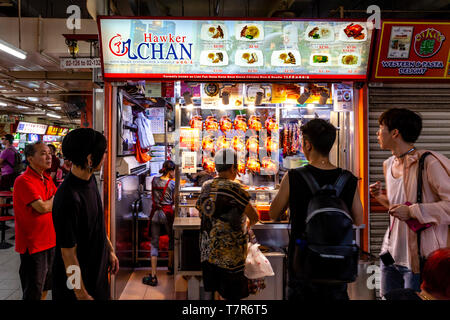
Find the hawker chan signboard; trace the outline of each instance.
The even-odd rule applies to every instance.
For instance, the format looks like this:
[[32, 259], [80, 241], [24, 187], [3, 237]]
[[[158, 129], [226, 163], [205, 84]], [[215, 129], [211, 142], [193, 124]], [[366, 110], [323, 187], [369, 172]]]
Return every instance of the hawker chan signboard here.
[[105, 79], [113, 80], [128, 79], [237, 80], [266, 80], [340, 79], [361, 80], [366, 79], [370, 48], [372, 41], [372, 32], [364, 22], [341, 20], [337, 21], [273, 20], [254, 21], [238, 20], [194, 20], [174, 19], [168, 20], [113, 17], [99, 17], [99, 26], [101, 37], [102, 65]]
[[449, 68], [450, 64], [450, 22], [429, 22], [385, 21], [382, 26], [381, 35], [379, 40], [375, 62], [375, 71], [373, 80], [381, 80], [386, 81], [390, 80], [445, 79], [450, 80]]

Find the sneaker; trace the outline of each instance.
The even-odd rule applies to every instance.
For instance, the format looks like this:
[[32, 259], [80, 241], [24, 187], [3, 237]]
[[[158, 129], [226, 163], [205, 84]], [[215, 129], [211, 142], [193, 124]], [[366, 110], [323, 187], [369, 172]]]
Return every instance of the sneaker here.
[[150, 281], [149, 284], [151, 286], [157, 286], [158, 282], [156, 275], [154, 277], [152, 276]]
[[152, 277], [151, 275], [144, 277], [142, 281], [143, 283], [144, 284], [152, 286], [156, 286], [158, 282], [156, 276]]

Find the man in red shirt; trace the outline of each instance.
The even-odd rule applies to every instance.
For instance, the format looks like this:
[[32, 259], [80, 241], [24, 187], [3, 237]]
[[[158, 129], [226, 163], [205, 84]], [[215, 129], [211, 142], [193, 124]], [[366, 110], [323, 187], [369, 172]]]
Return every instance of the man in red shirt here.
[[56, 187], [49, 175], [44, 172], [51, 167], [52, 158], [49, 147], [40, 141], [26, 146], [25, 151], [25, 156], [29, 165], [24, 173], [16, 179], [13, 191], [13, 202], [15, 217], [15, 229], [16, 251], [20, 253], [21, 263], [19, 271], [23, 293], [23, 300], [45, 300], [48, 291], [51, 287], [51, 276], [56, 240], [52, 217], [53, 198], [56, 192]]

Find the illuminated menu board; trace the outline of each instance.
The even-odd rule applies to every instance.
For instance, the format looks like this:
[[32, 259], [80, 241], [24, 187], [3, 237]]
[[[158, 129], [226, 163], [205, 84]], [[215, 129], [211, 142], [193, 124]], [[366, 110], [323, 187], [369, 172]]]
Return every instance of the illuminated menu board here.
[[32, 123], [20, 121], [18, 125], [16, 131], [18, 133], [33, 133], [42, 135], [45, 134], [47, 129], [47, 125], [43, 124]]
[[61, 127], [53, 126], [49, 126], [47, 130], [46, 135], [51, 135], [64, 136], [70, 131], [68, 130], [70, 129]]
[[182, 20], [131, 19], [116, 17], [101, 17], [99, 21], [102, 51], [102, 66], [105, 79], [138, 79], [255, 80], [352, 79], [366, 79], [369, 53], [372, 40], [372, 32], [365, 22], [347, 21], [331, 21], [317, 20], [313, 21], [287, 20], [242, 21], [236, 20]]

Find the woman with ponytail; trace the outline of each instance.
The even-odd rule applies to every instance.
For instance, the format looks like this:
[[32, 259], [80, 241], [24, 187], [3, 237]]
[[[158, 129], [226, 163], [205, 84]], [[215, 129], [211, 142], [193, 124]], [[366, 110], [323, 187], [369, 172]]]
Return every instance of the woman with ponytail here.
[[173, 161], [167, 160], [160, 171], [161, 175], [160, 177], [155, 177], [152, 181], [152, 207], [150, 215], [149, 230], [151, 238], [151, 274], [143, 278], [143, 283], [152, 286], [156, 286], [158, 282], [156, 274], [157, 264], [157, 259], [159, 251], [159, 237], [166, 234], [169, 236], [168, 269], [169, 269], [168, 274], [173, 275], [173, 250], [174, 246], [173, 233], [174, 211], [173, 207], [174, 203], [173, 195], [174, 197], [175, 184], [174, 180], [175, 176], [175, 164]]

